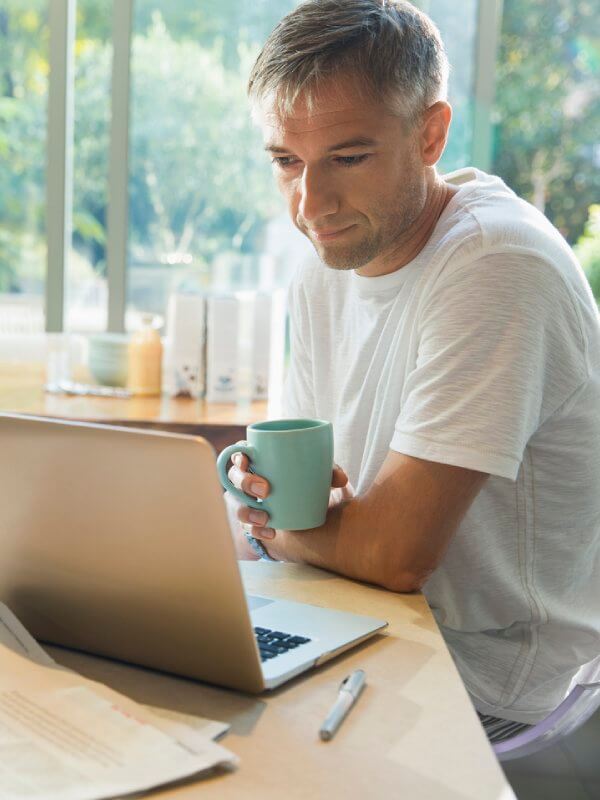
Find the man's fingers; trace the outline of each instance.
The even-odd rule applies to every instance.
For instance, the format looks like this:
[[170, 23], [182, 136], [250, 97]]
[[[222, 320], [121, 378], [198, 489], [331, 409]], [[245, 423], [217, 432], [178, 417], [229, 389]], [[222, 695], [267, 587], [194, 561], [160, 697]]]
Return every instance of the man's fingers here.
[[346, 472], [335, 463], [332, 474], [331, 490], [329, 501], [329, 507], [330, 509], [344, 502], [352, 499], [355, 495], [355, 491]]
[[267, 540], [275, 538], [276, 532], [274, 529], [266, 527], [256, 526], [249, 523], [240, 523], [240, 526], [243, 531], [253, 536], [254, 538]]
[[332, 476], [332, 480], [331, 484], [332, 488], [343, 488], [348, 482], [348, 476], [344, 470], [340, 467], [338, 465], [334, 465]]
[[228, 478], [234, 486], [252, 497], [264, 498], [269, 494], [270, 488], [269, 483], [262, 477], [248, 472], [249, 460], [244, 454], [236, 453], [232, 459], [233, 465], [228, 473]]
[[243, 471], [248, 471], [249, 464], [249, 460], [247, 455], [243, 453], [234, 453], [231, 460], [232, 460], [233, 465], [237, 467]]
[[269, 519], [269, 515], [266, 512], [257, 510], [246, 506], [239, 506], [237, 513], [237, 517], [241, 523], [263, 527], [267, 525]]
[[233, 465], [228, 472], [228, 477], [231, 482], [236, 488], [241, 489], [241, 484], [245, 473], [247, 473], [248, 463], [248, 458], [244, 454], [238, 453], [234, 453], [231, 459]]
[[260, 527], [252, 526], [251, 534], [254, 538], [267, 540], [271, 540], [275, 537], [276, 531], [273, 529], [265, 527]]

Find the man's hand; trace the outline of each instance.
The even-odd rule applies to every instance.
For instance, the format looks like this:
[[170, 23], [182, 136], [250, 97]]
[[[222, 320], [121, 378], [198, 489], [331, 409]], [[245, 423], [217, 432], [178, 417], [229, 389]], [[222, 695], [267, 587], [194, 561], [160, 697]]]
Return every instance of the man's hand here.
[[[267, 513], [244, 507], [231, 497], [227, 498], [239, 558], [257, 558], [242, 534], [242, 526], [263, 541], [270, 555], [277, 560], [306, 563], [398, 592], [410, 592], [420, 589], [440, 562], [463, 517], [488, 477], [482, 472], [412, 457], [390, 450], [371, 486], [359, 496], [355, 496], [343, 471], [337, 468], [333, 472], [330, 508], [325, 523], [309, 532], [275, 531], [269, 528]], [[248, 459], [236, 453], [234, 465], [229, 474], [232, 483], [252, 497], [268, 495], [270, 488], [266, 479], [247, 472]]]
[[420, 590], [440, 562], [463, 517], [487, 478], [486, 474], [465, 468], [420, 459], [390, 450], [371, 486], [357, 496], [330, 509], [323, 525], [308, 532], [278, 531], [277, 537], [268, 544], [268, 552], [274, 559], [295, 562], [306, 563], [398, 592], [410, 592]]
[[[230, 514], [234, 514], [239, 524], [238, 530], [234, 532], [238, 557], [244, 559], [257, 559], [256, 555], [247, 542], [242, 532], [242, 528], [256, 538], [267, 542], [275, 537], [276, 531], [268, 526], [269, 518], [266, 511], [260, 511], [244, 505], [227, 492], [226, 500]], [[264, 478], [248, 471], [249, 461], [247, 456], [240, 453], [233, 456], [232, 461], [233, 465], [229, 471], [228, 476], [234, 486], [253, 498], [265, 499], [269, 495], [271, 488], [269, 482]], [[344, 470], [334, 464], [332, 476], [329, 510], [351, 499], [354, 495], [354, 490]]]

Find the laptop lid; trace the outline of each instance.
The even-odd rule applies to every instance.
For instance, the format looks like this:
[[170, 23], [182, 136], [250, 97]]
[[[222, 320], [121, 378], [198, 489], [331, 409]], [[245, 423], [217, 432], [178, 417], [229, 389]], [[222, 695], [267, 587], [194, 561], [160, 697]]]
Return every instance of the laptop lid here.
[[0, 485], [4, 502], [0, 503], [0, 597], [37, 639], [255, 693], [265, 686], [215, 464], [215, 452], [203, 438], [0, 413]]

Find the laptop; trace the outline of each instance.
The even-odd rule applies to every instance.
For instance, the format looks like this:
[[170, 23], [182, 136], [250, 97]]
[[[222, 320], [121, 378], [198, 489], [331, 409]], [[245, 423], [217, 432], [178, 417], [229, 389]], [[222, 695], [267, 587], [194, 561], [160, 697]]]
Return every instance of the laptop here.
[[211, 445], [201, 437], [0, 413], [0, 597], [36, 639], [252, 693], [272, 689], [374, 635], [387, 625], [385, 621], [343, 611], [245, 594]]

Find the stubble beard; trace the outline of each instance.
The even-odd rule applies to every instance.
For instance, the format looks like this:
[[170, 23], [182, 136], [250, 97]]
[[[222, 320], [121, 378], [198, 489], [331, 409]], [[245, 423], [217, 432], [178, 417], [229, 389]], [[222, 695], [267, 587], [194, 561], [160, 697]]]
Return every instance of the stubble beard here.
[[301, 231], [308, 237], [322, 262], [330, 268], [342, 271], [359, 269], [369, 264], [376, 258], [387, 253], [393, 254], [395, 244], [402, 240], [403, 235], [412, 226], [419, 216], [425, 204], [427, 193], [422, 183], [415, 178], [397, 195], [395, 204], [391, 209], [389, 204], [380, 204], [364, 216], [369, 226], [359, 239], [356, 231], [350, 231], [349, 236], [355, 236], [357, 240], [347, 244], [332, 242], [331, 244], [315, 241], [310, 237], [304, 225], [298, 225]]

